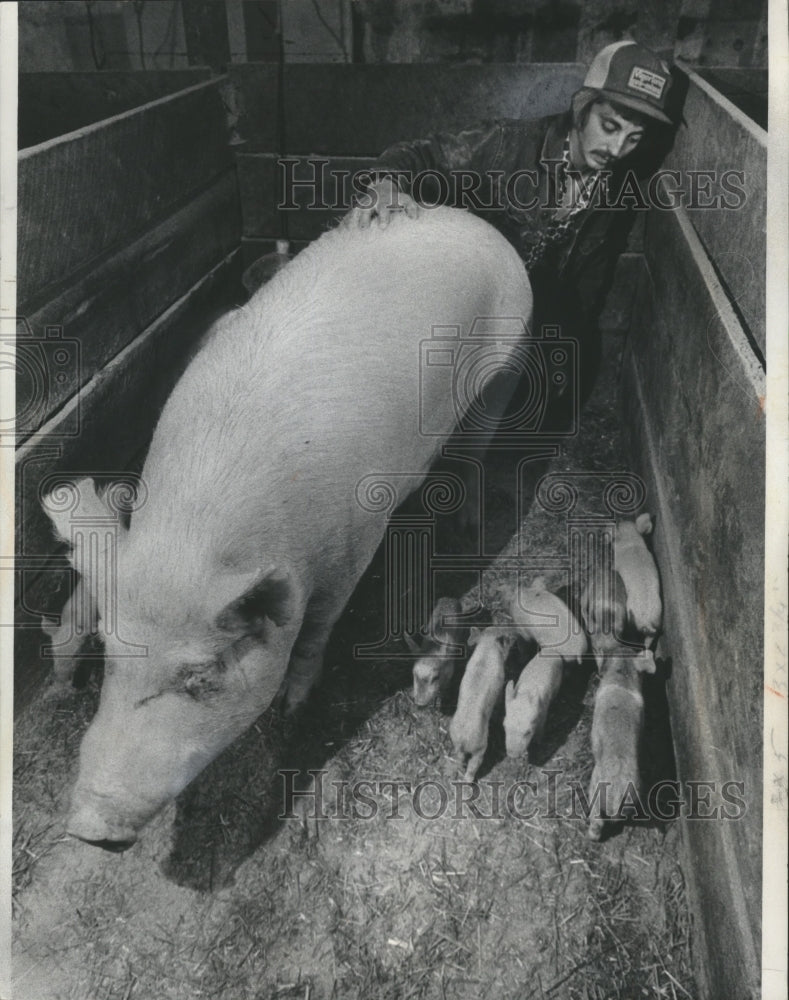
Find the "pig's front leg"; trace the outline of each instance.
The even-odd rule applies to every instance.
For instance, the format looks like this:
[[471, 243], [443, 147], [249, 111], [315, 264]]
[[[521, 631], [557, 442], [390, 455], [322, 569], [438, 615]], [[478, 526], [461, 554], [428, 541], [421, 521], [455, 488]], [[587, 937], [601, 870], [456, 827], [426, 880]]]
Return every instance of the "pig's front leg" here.
[[300, 631], [292, 649], [285, 679], [284, 706], [286, 714], [292, 713], [306, 701], [313, 687], [317, 682], [322, 672], [325, 648], [331, 631], [344, 606], [345, 601], [338, 603], [336, 599], [317, 597], [313, 597], [308, 604]]

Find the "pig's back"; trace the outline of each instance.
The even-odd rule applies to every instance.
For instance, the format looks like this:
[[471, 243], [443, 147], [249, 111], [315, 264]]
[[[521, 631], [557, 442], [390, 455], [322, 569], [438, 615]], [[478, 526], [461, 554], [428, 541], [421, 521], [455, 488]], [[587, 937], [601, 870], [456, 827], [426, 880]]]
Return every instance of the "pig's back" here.
[[[436, 329], [442, 342], [455, 327], [467, 334], [475, 317], [502, 316], [530, 320], [531, 294], [525, 270], [516, 252], [499, 233], [482, 220], [455, 209], [424, 210], [416, 221], [398, 214], [385, 229], [334, 229], [303, 251], [243, 308], [230, 316], [221, 337], [215, 337], [202, 362], [209, 370], [229, 363], [242, 387], [253, 377], [261, 388], [308, 403], [326, 403], [334, 415], [351, 423], [361, 413], [374, 420], [387, 409], [418, 415], [421, 345]], [[305, 416], [315, 416], [304, 406]]]
[[[414, 486], [443, 439], [420, 434], [420, 346], [438, 326], [468, 332], [475, 317], [504, 316], [530, 322], [531, 292], [523, 266], [515, 250], [490, 225], [460, 210], [438, 209], [423, 212], [417, 220], [396, 215], [386, 229], [335, 229], [302, 252], [243, 307], [223, 318], [185, 373], [168, 402], [153, 440], [145, 473], [152, 494], [166, 495], [173, 482], [170, 457], [176, 453], [190, 481], [183, 485], [183, 501], [203, 510], [218, 481], [228, 487], [221, 494], [267, 514], [288, 501], [318, 503], [324, 518], [332, 518], [333, 504], [350, 502], [349, 491], [365, 475], [376, 472], [414, 474]], [[431, 401], [431, 429], [448, 435], [456, 418], [449, 389], [443, 399]], [[336, 515], [344, 521], [360, 512], [343, 509]]]

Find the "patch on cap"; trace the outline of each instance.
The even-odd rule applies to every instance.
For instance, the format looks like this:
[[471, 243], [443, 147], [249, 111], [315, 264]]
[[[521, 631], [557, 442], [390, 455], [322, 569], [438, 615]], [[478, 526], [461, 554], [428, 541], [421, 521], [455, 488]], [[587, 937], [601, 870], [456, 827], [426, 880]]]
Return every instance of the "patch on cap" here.
[[651, 71], [644, 67], [636, 65], [632, 69], [627, 84], [628, 88], [639, 92], [659, 101], [666, 86], [667, 78]]

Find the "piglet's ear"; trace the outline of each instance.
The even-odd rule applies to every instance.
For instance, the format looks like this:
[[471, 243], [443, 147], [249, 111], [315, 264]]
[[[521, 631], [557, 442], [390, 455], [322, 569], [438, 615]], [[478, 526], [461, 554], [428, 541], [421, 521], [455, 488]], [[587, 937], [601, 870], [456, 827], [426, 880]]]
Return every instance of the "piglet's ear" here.
[[514, 682], [510, 680], [506, 682], [505, 691], [505, 704], [508, 704], [513, 701], [515, 697], [514, 688]]
[[643, 513], [637, 517], [635, 522], [636, 528], [641, 535], [646, 535], [651, 533], [653, 525], [650, 513]]
[[239, 574], [223, 580], [219, 585], [219, 590], [235, 595], [222, 607], [216, 618], [216, 627], [224, 631], [234, 633], [237, 639], [247, 635], [259, 635], [264, 632], [267, 619], [280, 627], [289, 622], [295, 613], [295, 589], [288, 573], [275, 566], [263, 571], [257, 571], [251, 574]]
[[404, 641], [412, 655], [416, 656], [420, 654], [422, 649], [422, 645], [414, 636], [409, 633], [403, 633], [403, 637]]
[[467, 644], [470, 649], [476, 646], [480, 639], [482, 634], [480, 629], [476, 627], [470, 627], [469, 634]]

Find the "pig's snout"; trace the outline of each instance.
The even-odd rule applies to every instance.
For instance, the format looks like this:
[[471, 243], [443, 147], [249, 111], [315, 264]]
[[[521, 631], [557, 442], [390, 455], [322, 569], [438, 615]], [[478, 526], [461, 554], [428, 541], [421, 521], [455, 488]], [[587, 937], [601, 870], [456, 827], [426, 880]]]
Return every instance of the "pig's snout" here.
[[66, 826], [67, 833], [87, 843], [112, 852], [122, 852], [133, 846], [137, 839], [137, 832], [130, 822], [112, 814], [112, 805], [104, 796], [84, 794], [74, 801]]

